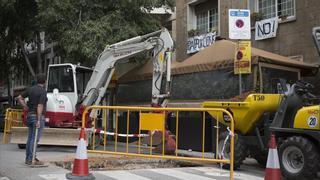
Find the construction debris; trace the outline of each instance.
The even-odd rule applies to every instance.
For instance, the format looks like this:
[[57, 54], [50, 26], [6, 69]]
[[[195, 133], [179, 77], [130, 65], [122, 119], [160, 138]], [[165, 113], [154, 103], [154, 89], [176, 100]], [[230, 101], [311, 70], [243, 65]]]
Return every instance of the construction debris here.
[[[93, 157], [88, 159], [89, 161], [89, 169], [94, 171], [99, 170], [124, 170], [141, 169], [164, 168], [190, 167], [194, 167], [203, 166], [199, 163], [200, 164], [193, 162], [185, 161], [167, 160], [163, 159], [147, 158], [135, 158], [126, 156], [123, 156], [119, 157]], [[52, 162], [56, 165], [62, 167], [66, 169], [71, 170], [73, 165], [73, 159], [69, 159], [65, 161]]]

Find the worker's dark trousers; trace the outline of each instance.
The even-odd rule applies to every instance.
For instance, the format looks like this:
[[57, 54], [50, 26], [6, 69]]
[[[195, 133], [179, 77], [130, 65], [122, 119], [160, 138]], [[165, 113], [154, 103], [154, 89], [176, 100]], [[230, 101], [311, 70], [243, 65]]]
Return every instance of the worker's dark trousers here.
[[[37, 117], [35, 114], [28, 114], [27, 117], [28, 135], [28, 137], [26, 147], [26, 161], [32, 161], [32, 157], [34, 144], [35, 136], [36, 125]], [[41, 133], [44, 126], [45, 120], [43, 115], [40, 122], [40, 127], [38, 131], [37, 142], [38, 142], [41, 136]]]

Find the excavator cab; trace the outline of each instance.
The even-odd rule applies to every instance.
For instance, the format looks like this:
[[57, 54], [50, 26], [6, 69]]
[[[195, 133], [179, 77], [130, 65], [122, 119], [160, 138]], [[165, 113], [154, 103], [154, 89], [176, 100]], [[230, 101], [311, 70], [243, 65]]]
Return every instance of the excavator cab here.
[[92, 69], [85, 67], [77, 65], [67, 63], [65, 64], [60, 64], [50, 65], [48, 70], [47, 91], [48, 100], [47, 107], [47, 120], [46, 124], [51, 127], [70, 127], [74, 126], [75, 109], [77, 104], [79, 104], [86, 86], [91, 75]]
[[[51, 128], [43, 128], [42, 137], [39, 143], [41, 145], [52, 145], [75, 146], [77, 143], [77, 139], [79, 135], [79, 130], [73, 128], [80, 125], [75, 123], [76, 116], [75, 107], [82, 95], [92, 72], [91, 68], [70, 64], [55, 64], [49, 65], [47, 81], [47, 109], [45, 117], [46, 117], [46, 126]], [[12, 127], [11, 132], [10, 143], [18, 144], [19, 148], [23, 148], [26, 141], [27, 134], [26, 127]], [[62, 127], [72, 127], [70, 128], [60, 128]]]
[[71, 93], [75, 92], [74, 70], [73, 65], [52, 65], [54, 66], [49, 66], [49, 68], [48, 75], [49, 73], [48, 80], [47, 92], [52, 93], [54, 89], [60, 90], [58, 91], [61, 93]]
[[59, 64], [57, 65], [50, 65], [49, 68], [48, 72], [47, 91], [49, 93], [53, 93], [53, 90], [56, 89], [61, 93], [74, 93], [78, 96], [81, 96], [84, 92], [87, 83], [92, 73], [92, 69], [86, 67], [70, 64]]
[[87, 84], [90, 78], [92, 73], [92, 69], [86, 68], [87, 67], [77, 66], [76, 69], [76, 86], [77, 84], [76, 90], [78, 97], [78, 103], [80, 103], [80, 102], [83, 97], [84, 92]]

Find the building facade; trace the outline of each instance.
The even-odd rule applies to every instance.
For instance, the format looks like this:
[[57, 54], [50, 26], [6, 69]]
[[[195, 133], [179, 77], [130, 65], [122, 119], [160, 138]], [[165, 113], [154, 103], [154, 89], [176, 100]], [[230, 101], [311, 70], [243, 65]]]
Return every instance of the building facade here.
[[[179, 0], [176, 2], [177, 10], [176, 20], [177, 28], [177, 42], [176, 53], [178, 61], [182, 61], [192, 55], [192, 53], [187, 53], [188, 47], [188, 37], [195, 35], [200, 35], [211, 32], [216, 32], [216, 39], [228, 39], [228, 9], [250, 9], [252, 22], [251, 35], [252, 46], [278, 54], [291, 57], [295, 60], [303, 61], [309, 63], [318, 63], [320, 58], [315, 45], [312, 35], [312, 28], [320, 26], [320, 0], [232, 0]], [[254, 21], [271, 18], [278, 17], [278, 29], [276, 33], [276, 37], [262, 40], [255, 40], [255, 30]]]

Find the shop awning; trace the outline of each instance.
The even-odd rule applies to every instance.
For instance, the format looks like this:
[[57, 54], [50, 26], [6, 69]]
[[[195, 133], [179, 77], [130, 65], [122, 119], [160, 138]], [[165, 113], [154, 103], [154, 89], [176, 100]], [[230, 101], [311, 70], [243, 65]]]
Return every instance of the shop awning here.
[[[221, 40], [216, 42], [216, 43], [181, 62], [176, 61], [172, 63], [172, 74], [175, 75], [181, 74], [201, 72], [224, 68], [233, 66], [234, 53], [236, 47], [236, 43], [228, 40]], [[300, 61], [293, 60], [287, 57], [266, 51], [256, 48], [252, 48], [252, 63], [263, 62], [290, 67], [294, 67], [300, 69], [305, 72], [316, 72], [319, 66], [318, 64], [312, 64]], [[152, 62], [150, 61], [144, 65], [133, 70], [123, 76], [118, 80], [121, 82], [127, 82], [148, 79], [152, 78]]]

